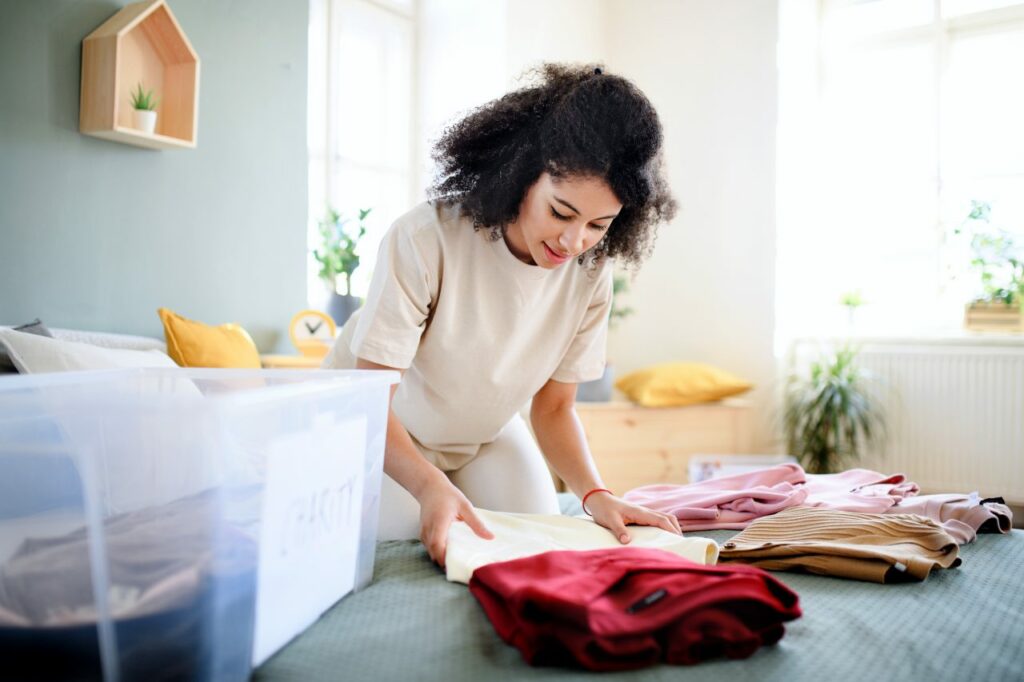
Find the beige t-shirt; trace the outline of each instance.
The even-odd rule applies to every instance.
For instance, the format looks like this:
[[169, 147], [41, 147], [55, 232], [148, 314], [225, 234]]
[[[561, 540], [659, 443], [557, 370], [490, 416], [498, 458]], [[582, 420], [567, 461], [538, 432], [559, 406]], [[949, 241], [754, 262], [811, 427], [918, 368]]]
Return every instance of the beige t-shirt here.
[[475, 455], [481, 444], [492, 442], [507, 423], [549, 379], [572, 384], [599, 378], [604, 371], [607, 327], [612, 295], [612, 268], [608, 258], [593, 268], [570, 261], [551, 271], [521, 262], [511, 253], [503, 240], [491, 240], [489, 230], [474, 230], [471, 221], [458, 215], [458, 207], [424, 202], [396, 220], [383, 239], [365, 306], [347, 324], [323, 366], [350, 369], [358, 358], [407, 370], [393, 400], [393, 410], [405, 428], [424, 447], [448, 455], [448, 469]]

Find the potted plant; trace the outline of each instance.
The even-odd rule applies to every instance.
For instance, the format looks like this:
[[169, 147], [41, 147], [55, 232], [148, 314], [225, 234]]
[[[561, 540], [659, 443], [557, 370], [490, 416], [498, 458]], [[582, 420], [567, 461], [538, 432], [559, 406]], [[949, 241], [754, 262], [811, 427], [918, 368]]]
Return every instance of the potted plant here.
[[[611, 399], [614, 382], [614, 372], [611, 363], [607, 363], [601, 378], [592, 381], [580, 383], [577, 388], [577, 400], [581, 402], [606, 402]], [[609, 328], [613, 329], [620, 322], [634, 313], [633, 309], [622, 304], [621, 296], [628, 292], [628, 280], [624, 274], [616, 273], [613, 278], [612, 306], [609, 317]]]
[[991, 224], [991, 206], [986, 202], [972, 201], [971, 211], [954, 233], [969, 236], [972, 255], [971, 265], [979, 274], [983, 294], [967, 305], [965, 313], [965, 327], [977, 331], [1024, 331], [1024, 244], [1018, 244], [1019, 236]]
[[[356, 251], [359, 242], [366, 233], [365, 220], [372, 209], [359, 209], [357, 229], [351, 231], [348, 226], [351, 221], [344, 219], [334, 208], [329, 208], [326, 217], [318, 223], [321, 240], [320, 246], [314, 250], [314, 257], [320, 265], [319, 277], [324, 281], [328, 290], [328, 298], [325, 308], [340, 328], [360, 305], [360, 300], [352, 295], [351, 278], [360, 263], [360, 258]], [[344, 277], [344, 293], [339, 292], [339, 277]]]
[[791, 375], [787, 380], [783, 422], [789, 454], [795, 456], [809, 473], [827, 473], [840, 471], [861, 458], [864, 447], [880, 444], [884, 439], [884, 420], [877, 401], [868, 392], [869, 374], [856, 365], [857, 351], [847, 345], [836, 350], [832, 356], [812, 362], [808, 376]]
[[845, 292], [841, 294], [839, 302], [847, 310], [847, 325], [849, 334], [853, 334], [855, 327], [855, 314], [858, 308], [864, 305], [865, 302], [859, 289]]
[[156, 109], [158, 102], [155, 98], [152, 90], [144, 90], [143, 85], [140, 81], [131, 95], [131, 103], [133, 108], [135, 127], [140, 130], [148, 134], [154, 134], [157, 118], [157, 114]]

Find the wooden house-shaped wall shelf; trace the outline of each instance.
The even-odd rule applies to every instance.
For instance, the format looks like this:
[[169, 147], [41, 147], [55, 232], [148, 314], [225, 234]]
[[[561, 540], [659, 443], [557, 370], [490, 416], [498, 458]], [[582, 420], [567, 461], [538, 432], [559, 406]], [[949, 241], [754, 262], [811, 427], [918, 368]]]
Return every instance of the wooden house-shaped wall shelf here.
[[[125, 6], [83, 40], [80, 109], [80, 132], [124, 143], [157, 149], [178, 148], [194, 148], [196, 144], [198, 110], [199, 58], [164, 0], [149, 0]], [[135, 128], [130, 94], [140, 82], [146, 90], [152, 90], [158, 102], [156, 131], [152, 135]]]

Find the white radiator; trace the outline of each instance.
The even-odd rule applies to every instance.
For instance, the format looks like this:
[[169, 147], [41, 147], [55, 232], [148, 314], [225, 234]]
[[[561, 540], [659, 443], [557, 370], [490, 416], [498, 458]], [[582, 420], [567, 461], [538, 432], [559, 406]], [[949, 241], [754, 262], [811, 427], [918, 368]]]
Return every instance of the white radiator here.
[[[887, 473], [903, 473], [921, 486], [923, 492], [978, 492], [983, 496], [1002, 496], [1012, 504], [1024, 504], [1024, 339], [1017, 341], [862, 341], [858, 365], [874, 374], [876, 391], [884, 405], [888, 439], [878, 452], [867, 453], [860, 466]], [[793, 359], [799, 369], [818, 357], [823, 345], [800, 340], [795, 344]]]

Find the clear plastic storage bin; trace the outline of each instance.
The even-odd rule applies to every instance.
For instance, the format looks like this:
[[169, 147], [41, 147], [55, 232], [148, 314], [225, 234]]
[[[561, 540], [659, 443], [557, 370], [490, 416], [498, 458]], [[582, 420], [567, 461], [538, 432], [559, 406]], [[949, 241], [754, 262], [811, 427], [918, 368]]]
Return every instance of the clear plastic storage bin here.
[[156, 681], [166, 679], [230, 680], [247, 678], [252, 668], [309, 625], [334, 602], [372, 579], [389, 391], [397, 372], [140, 369], [0, 378], [0, 653], [1, 677]]

